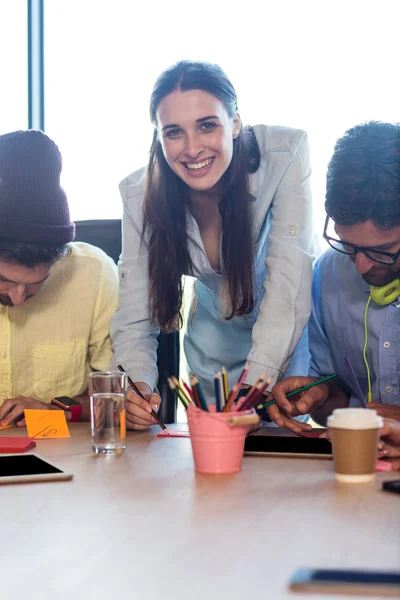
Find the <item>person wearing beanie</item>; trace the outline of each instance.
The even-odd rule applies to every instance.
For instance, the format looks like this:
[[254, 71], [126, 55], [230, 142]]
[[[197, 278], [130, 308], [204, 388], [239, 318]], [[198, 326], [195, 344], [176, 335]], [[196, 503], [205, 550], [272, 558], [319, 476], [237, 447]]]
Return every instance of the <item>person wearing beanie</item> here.
[[40, 130], [17, 131], [0, 136], [0, 426], [15, 423], [20, 426], [24, 425], [23, 409], [65, 409], [68, 420], [89, 419], [90, 413], [87, 392], [87, 376], [90, 371], [107, 369], [112, 359], [111, 341], [109, 333], [110, 318], [118, 306], [118, 280], [116, 265], [103, 251], [86, 243], [73, 243], [76, 228], [70, 217], [67, 197], [60, 183], [62, 160], [58, 146]]

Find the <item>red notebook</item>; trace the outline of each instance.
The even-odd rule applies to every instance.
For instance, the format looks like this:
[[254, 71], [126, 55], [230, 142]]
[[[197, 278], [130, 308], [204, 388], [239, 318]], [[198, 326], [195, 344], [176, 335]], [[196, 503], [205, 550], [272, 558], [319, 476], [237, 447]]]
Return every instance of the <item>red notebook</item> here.
[[0, 437], [0, 453], [20, 453], [25, 452], [35, 447], [36, 443], [33, 439], [28, 437]]

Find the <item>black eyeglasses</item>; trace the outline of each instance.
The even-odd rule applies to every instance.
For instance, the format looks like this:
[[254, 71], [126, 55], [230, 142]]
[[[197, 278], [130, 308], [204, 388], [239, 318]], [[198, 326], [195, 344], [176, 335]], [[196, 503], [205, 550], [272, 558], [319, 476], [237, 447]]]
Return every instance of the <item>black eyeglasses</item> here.
[[333, 249], [341, 253], [349, 255], [355, 255], [360, 251], [370, 259], [378, 263], [389, 265], [392, 265], [396, 263], [400, 256], [400, 248], [397, 253], [392, 253], [381, 251], [366, 247], [359, 247], [355, 245], [339, 239], [333, 238], [327, 235], [327, 228], [330, 217], [327, 216], [324, 229], [323, 237]]

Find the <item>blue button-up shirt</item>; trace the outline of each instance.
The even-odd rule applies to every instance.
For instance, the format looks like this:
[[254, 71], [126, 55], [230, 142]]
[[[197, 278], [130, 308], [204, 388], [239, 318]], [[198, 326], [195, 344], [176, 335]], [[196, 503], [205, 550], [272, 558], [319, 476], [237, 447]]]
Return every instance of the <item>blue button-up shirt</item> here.
[[[339, 377], [338, 382], [351, 396], [350, 406], [360, 406], [344, 360], [347, 355], [355, 372], [365, 399], [368, 391], [367, 373], [362, 354], [364, 343], [364, 312], [369, 296], [369, 286], [363, 279], [348, 256], [329, 249], [318, 261], [314, 273], [312, 314], [309, 325], [309, 341], [311, 357], [310, 368], [310, 376], [318, 377], [335, 372]], [[368, 335], [367, 358], [371, 374], [372, 398], [374, 402], [392, 405], [400, 405], [399, 380], [400, 356], [400, 302], [398, 300], [386, 306], [378, 306], [371, 300], [367, 315]]]

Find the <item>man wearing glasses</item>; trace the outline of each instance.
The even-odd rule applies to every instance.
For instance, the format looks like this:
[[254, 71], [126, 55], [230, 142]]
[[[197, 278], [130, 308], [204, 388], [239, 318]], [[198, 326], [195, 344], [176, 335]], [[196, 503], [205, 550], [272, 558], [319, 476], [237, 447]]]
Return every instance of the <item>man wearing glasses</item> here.
[[[327, 214], [323, 236], [330, 247], [319, 260], [314, 271], [312, 313], [309, 324], [309, 343], [311, 358], [309, 377], [291, 377], [277, 384], [272, 391], [277, 404], [268, 408], [269, 415], [278, 425], [298, 432], [310, 426], [292, 420], [294, 415], [310, 413], [317, 422], [324, 425], [327, 417], [336, 408], [359, 405], [364, 402], [384, 417], [400, 421], [400, 280], [400, 125], [376, 122], [371, 122], [351, 128], [336, 144], [333, 156], [328, 167], [325, 209]], [[338, 376], [331, 381], [316, 386], [289, 402], [285, 393], [333, 372]], [[360, 390], [357, 394], [356, 384], [350, 372], [352, 366]]]

